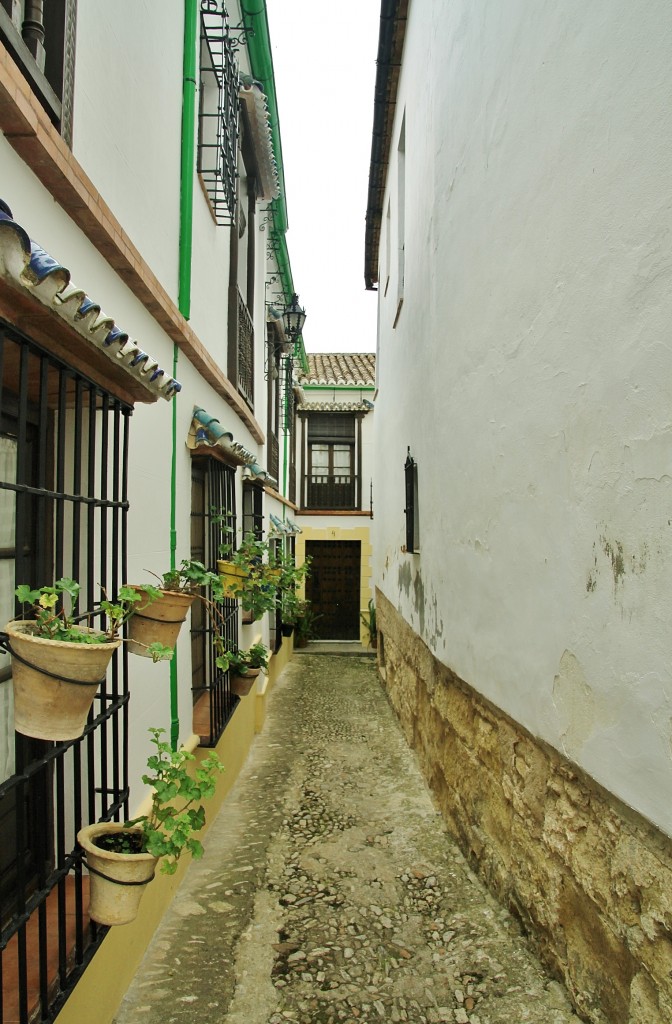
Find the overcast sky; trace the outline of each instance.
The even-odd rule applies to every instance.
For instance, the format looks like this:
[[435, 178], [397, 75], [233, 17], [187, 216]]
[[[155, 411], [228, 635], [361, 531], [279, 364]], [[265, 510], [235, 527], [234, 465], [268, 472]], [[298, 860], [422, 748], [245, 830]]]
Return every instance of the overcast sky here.
[[346, 8], [309, 0], [266, 0], [274, 65], [283, 154], [289, 229], [286, 235], [295, 287], [307, 314], [303, 337], [307, 352], [346, 351], [375, 351], [377, 293], [364, 290], [364, 241], [380, 6], [380, 0], [363, 0]]

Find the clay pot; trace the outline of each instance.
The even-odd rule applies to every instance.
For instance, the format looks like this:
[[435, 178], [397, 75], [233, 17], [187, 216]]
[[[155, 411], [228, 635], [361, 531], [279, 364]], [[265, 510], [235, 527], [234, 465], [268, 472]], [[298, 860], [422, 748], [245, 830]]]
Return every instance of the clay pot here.
[[[100, 683], [104, 678], [113, 653], [120, 646], [121, 640], [98, 644], [83, 644], [45, 639], [31, 635], [31, 622], [18, 620], [9, 623], [5, 628], [12, 648], [18, 657], [12, 659], [12, 677], [14, 696], [14, 728], [21, 734], [39, 739], [56, 741], [74, 739], [82, 735], [94, 697]], [[82, 633], [100, 633], [86, 627], [75, 627]]]
[[103, 850], [94, 843], [98, 836], [118, 832], [142, 833], [138, 827], [123, 828], [118, 822], [104, 822], [84, 827], [79, 832], [77, 838], [86, 855], [86, 863], [89, 868], [90, 894], [89, 916], [102, 925], [122, 925], [132, 922], [137, 916], [139, 905], [147, 884], [153, 879], [158, 858], [148, 853], [127, 854]]
[[[145, 657], [151, 657], [147, 647], [156, 641], [167, 647], [174, 648], [183, 623], [196, 595], [175, 591], [161, 590], [161, 596], [155, 600], [139, 604], [127, 624], [128, 646], [130, 653]], [[139, 591], [143, 588], [133, 587]]]
[[238, 696], [245, 696], [249, 694], [252, 688], [254, 682], [260, 673], [260, 668], [253, 669], [251, 668], [243, 675], [232, 675], [230, 683], [231, 692]]

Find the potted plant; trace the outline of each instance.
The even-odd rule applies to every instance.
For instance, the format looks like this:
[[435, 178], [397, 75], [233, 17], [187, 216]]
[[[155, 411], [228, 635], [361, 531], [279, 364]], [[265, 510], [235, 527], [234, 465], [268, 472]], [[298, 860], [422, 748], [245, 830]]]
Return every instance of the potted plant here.
[[283, 592], [281, 600], [281, 627], [282, 635], [286, 637], [290, 637], [294, 630], [297, 619], [299, 615], [299, 600], [293, 590]]
[[[159, 587], [152, 588], [155, 592], [152, 600], [143, 602], [138, 605], [128, 627], [129, 651], [134, 654], [158, 660], [154, 653], [159, 645], [163, 649], [162, 660], [170, 660], [182, 625], [194, 600], [199, 597], [209, 603], [202, 592], [209, 587], [215, 600], [224, 598], [224, 592], [219, 575], [206, 569], [202, 562], [190, 559], [181, 561], [179, 568], [172, 569], [156, 579], [160, 581]], [[141, 592], [147, 588], [140, 586], [133, 588]]]
[[267, 541], [257, 539], [251, 534], [247, 534], [235, 551], [227, 544], [221, 546], [220, 551], [225, 557], [218, 561], [218, 570], [221, 576], [225, 596], [239, 600], [243, 611], [249, 613], [252, 620], [260, 619], [262, 615], [276, 607], [280, 576], [275, 566], [269, 563], [269, 545]]
[[295, 646], [301, 648], [306, 647], [309, 641], [315, 638], [315, 622], [318, 617], [313, 613], [310, 602], [304, 600], [298, 602], [297, 615], [295, 623]]
[[301, 566], [297, 566], [293, 555], [286, 552], [280, 552], [273, 558], [271, 565], [280, 572], [279, 583], [280, 602], [282, 625], [281, 629], [283, 636], [291, 636], [297, 621], [300, 616], [304, 603], [297, 595], [297, 588], [304, 584], [310, 565], [310, 559], [306, 558]]
[[[106, 624], [103, 630], [79, 624], [79, 619], [92, 617], [96, 612], [76, 617], [65, 609], [64, 599], [69, 597], [71, 608], [76, 604], [81, 585], [70, 578], [61, 578], [53, 584], [34, 589], [26, 585], [19, 585], [14, 592], [26, 614], [26, 605], [32, 617], [12, 621], [5, 626], [6, 648], [12, 656], [12, 678], [14, 694], [14, 725], [18, 732], [38, 739], [53, 740], [75, 739], [82, 734], [97, 688], [104, 679], [109, 661], [121, 642], [120, 629], [130, 620], [143, 596], [132, 588], [122, 587], [115, 601], [103, 600], [99, 607]], [[153, 588], [147, 587], [144, 596], [151, 601]]]
[[262, 643], [258, 642], [250, 647], [248, 651], [229, 652], [230, 687], [233, 693], [239, 696], [244, 696], [248, 695], [255, 680], [262, 670], [267, 671], [270, 652]]
[[205, 825], [205, 811], [201, 801], [214, 795], [217, 774], [225, 769], [213, 752], [192, 773], [188, 769], [195, 756], [183, 749], [175, 751], [161, 737], [164, 730], [152, 727], [149, 731], [156, 749], [146, 762], [151, 774], [143, 774], [142, 781], [153, 788], [150, 813], [125, 822], [101, 822], [81, 828], [77, 837], [90, 873], [90, 917], [104, 925], [126, 924], [135, 919], [146, 884], [153, 879], [157, 862], [161, 860], [161, 872], [172, 875], [182, 854], [187, 851], [196, 859], [203, 855], [203, 847], [195, 835]]
[[377, 649], [377, 636], [376, 613], [373, 597], [368, 601], [368, 614], [361, 611], [360, 616], [369, 634], [369, 644], [373, 649]]

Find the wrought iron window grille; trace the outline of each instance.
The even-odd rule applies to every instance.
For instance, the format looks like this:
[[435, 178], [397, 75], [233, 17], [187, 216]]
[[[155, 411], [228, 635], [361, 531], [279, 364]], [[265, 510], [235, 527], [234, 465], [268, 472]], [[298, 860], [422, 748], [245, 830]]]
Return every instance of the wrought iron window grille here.
[[254, 325], [249, 311], [240, 291], [236, 288], [237, 298], [237, 304], [238, 388], [250, 407], [254, 406]]
[[[10, 669], [0, 657], [0, 716], [5, 724], [0, 730], [0, 990], [0, 1020], [28, 1022], [34, 1019], [53, 1022], [108, 930], [87, 921], [87, 884], [75, 835], [84, 823], [128, 817], [128, 710], [127, 655], [122, 650], [115, 655], [105, 683], [98, 693], [81, 739], [50, 744], [9, 731]], [[81, 582], [81, 606], [93, 608], [101, 586], [114, 595], [127, 577], [127, 495], [129, 430], [132, 408], [4, 322], [0, 321], [0, 600], [3, 617], [12, 618], [16, 611], [13, 589], [18, 582], [38, 586], [67, 575]]]
[[405, 552], [410, 553], [417, 553], [419, 547], [418, 536], [418, 513], [417, 490], [417, 465], [411, 455], [409, 445], [404, 469], [405, 475], [405, 490], [406, 506], [404, 510], [406, 521], [406, 537]]
[[[222, 544], [230, 544], [236, 535], [235, 470], [212, 457], [200, 456], [195, 459], [192, 476], [192, 555], [214, 572]], [[239, 701], [238, 697], [231, 692], [229, 672], [217, 668], [214, 641], [214, 625], [211, 616], [206, 614], [202, 602], [197, 600], [192, 607], [191, 622], [192, 664], [192, 689], [194, 701], [193, 727], [203, 747], [214, 747], [222, 735]], [[238, 647], [238, 602], [227, 598], [218, 606], [220, 634], [228, 651]], [[209, 592], [205, 596], [211, 601], [213, 595]]]
[[221, 226], [231, 226], [235, 219], [237, 183], [237, 159], [239, 124], [239, 81], [236, 51], [246, 36], [245, 27], [230, 28], [226, 7], [218, 0], [201, 0], [200, 75], [201, 82], [199, 124], [198, 170], [210, 203], [216, 223]]

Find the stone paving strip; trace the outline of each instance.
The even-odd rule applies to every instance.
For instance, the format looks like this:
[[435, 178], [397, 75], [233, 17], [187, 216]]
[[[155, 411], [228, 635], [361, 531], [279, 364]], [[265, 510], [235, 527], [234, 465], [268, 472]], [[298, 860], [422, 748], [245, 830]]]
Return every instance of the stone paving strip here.
[[198, 1019], [201, 1024], [369, 1024], [386, 1021], [420, 1024], [566, 1024], [577, 1021], [562, 986], [545, 974], [513, 920], [485, 891], [448, 835], [378, 681], [372, 658], [307, 655], [295, 658], [273, 693], [264, 730], [255, 742], [250, 758], [207, 836], [205, 859], [192, 864], [120, 1008], [115, 1024], [177, 1024]]

